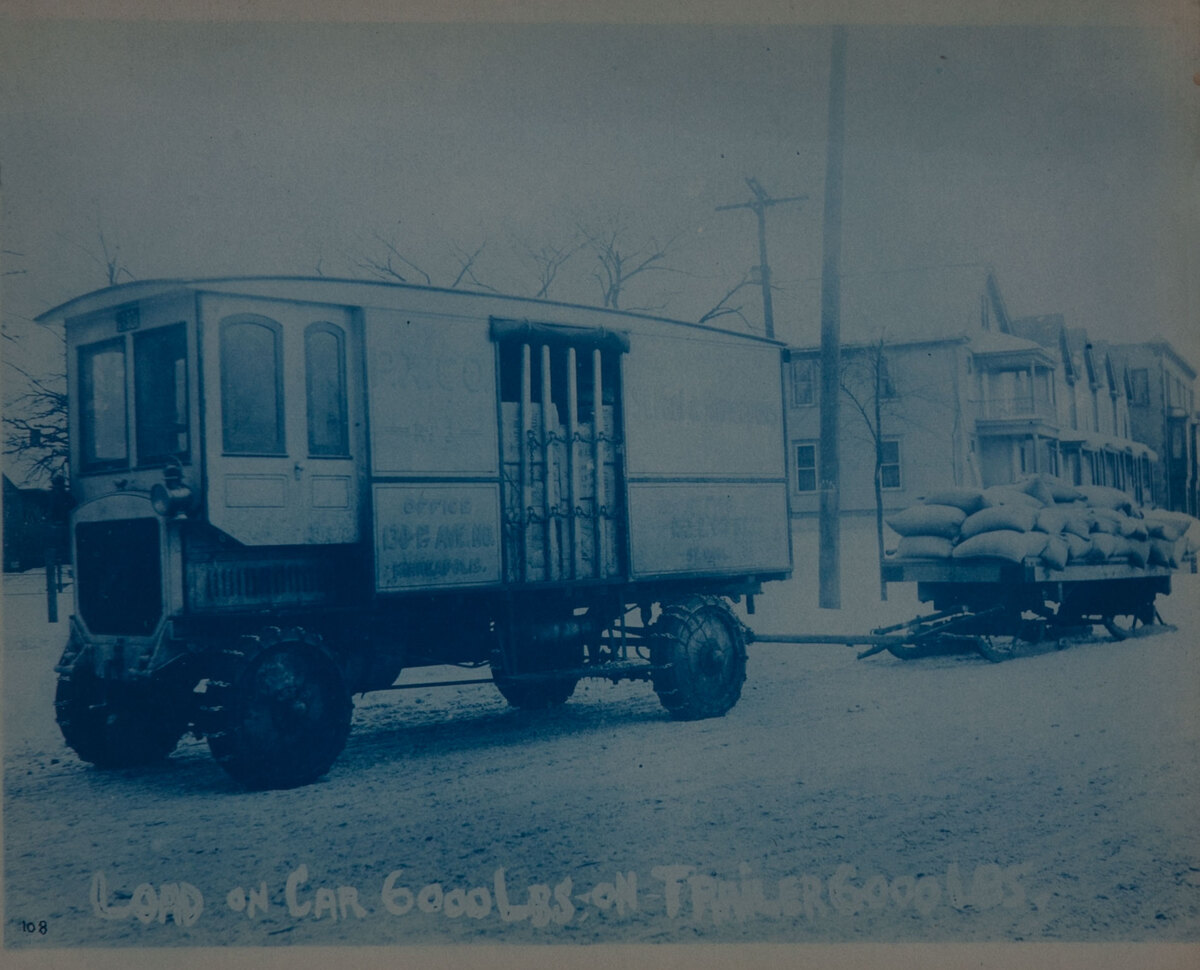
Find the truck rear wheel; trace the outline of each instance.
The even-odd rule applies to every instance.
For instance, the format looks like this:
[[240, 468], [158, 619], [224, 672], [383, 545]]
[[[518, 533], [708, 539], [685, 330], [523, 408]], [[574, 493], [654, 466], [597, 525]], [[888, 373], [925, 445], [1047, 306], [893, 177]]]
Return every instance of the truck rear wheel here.
[[128, 685], [121, 683], [108, 683], [97, 677], [88, 663], [77, 661], [59, 675], [55, 698], [56, 719], [65, 741], [82, 760], [105, 769], [115, 769], [142, 765], [165, 759], [174, 749], [187, 727], [185, 707], [175, 695], [161, 696], [155, 685]]
[[701, 719], [723, 715], [737, 703], [745, 679], [746, 661], [745, 637], [741, 625], [724, 600], [711, 596], [694, 596], [679, 602], [666, 604], [653, 628], [651, 644], [654, 689], [662, 704], [674, 718], [682, 720]]
[[349, 733], [353, 704], [337, 664], [317, 637], [296, 629], [285, 633], [273, 628], [258, 636], [243, 637], [237, 646], [222, 651], [218, 671], [209, 677], [202, 709], [205, 735], [214, 758], [233, 778], [250, 789], [284, 789], [309, 784], [327, 772], [343, 749]]

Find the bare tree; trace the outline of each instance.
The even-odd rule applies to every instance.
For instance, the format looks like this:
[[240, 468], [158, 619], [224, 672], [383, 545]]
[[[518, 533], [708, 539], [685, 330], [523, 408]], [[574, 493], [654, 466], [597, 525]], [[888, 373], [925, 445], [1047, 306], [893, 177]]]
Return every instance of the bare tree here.
[[350, 261], [358, 268], [365, 271], [379, 279], [391, 282], [410, 283], [414, 274], [420, 277], [425, 285], [432, 285], [432, 280], [429, 274], [404, 254], [401, 250], [395, 234], [387, 236], [377, 231], [372, 233], [372, 237], [380, 250], [378, 254], [362, 253], [350, 256]]
[[580, 236], [576, 235], [565, 244], [561, 245], [551, 243], [535, 248], [527, 242], [518, 242], [517, 246], [521, 249], [527, 261], [532, 263], [536, 272], [538, 287], [533, 296], [536, 299], [548, 298], [550, 289], [564, 266], [580, 251], [584, 244]]
[[473, 284], [475, 288], [496, 292], [495, 288], [479, 280], [474, 271], [476, 261], [487, 244], [483, 241], [476, 249], [469, 253], [456, 244], [450, 245], [454, 257], [459, 264], [459, 270], [449, 288], [454, 289], [459, 288], [465, 279]]
[[101, 257], [108, 285], [113, 286], [120, 283], [123, 275], [130, 280], [134, 279], [133, 275], [120, 260], [118, 245], [110, 248], [102, 229], [97, 229], [101, 253]]
[[887, 601], [887, 588], [882, 575], [882, 563], [884, 558], [883, 487], [884, 443], [883, 424], [884, 400], [893, 396], [883, 338], [881, 338], [860, 353], [843, 351], [840, 387], [864, 422], [874, 447], [874, 472], [873, 477], [877, 549], [880, 566], [880, 599]]
[[27, 477], [34, 481], [51, 481], [56, 477], [67, 478], [69, 457], [67, 422], [68, 402], [65, 375], [57, 374], [44, 378], [35, 376], [7, 358], [4, 363], [24, 381], [26, 390], [8, 403], [4, 420], [5, 429], [4, 452], [5, 456], [20, 456], [28, 468]]
[[[373, 249], [360, 251], [346, 256], [353, 266], [383, 281], [432, 286], [443, 285], [451, 289], [468, 288], [495, 292], [495, 288], [483, 281], [477, 273], [478, 260], [486, 247], [486, 241], [469, 250], [454, 243], [449, 244], [450, 256], [456, 267], [451, 273], [439, 275], [444, 284], [409, 254], [409, 248], [404, 246], [397, 231], [387, 235], [377, 231], [372, 233]], [[321, 266], [318, 262], [318, 275], [322, 275]]]
[[[69, 473], [68, 394], [65, 372], [60, 371], [47, 375], [38, 375], [16, 363], [6, 354], [4, 364], [24, 385], [24, 389], [6, 402], [4, 418], [4, 455], [21, 458], [30, 481], [66, 479]], [[65, 240], [100, 266], [107, 286], [136, 278], [121, 259], [119, 246], [110, 243], [103, 230], [97, 228], [97, 247], [90, 247], [69, 239]], [[19, 345], [20, 340], [5, 329], [3, 336], [10, 343]], [[24, 270], [6, 270], [5, 275], [14, 275]], [[6, 256], [24, 255], [11, 251], [5, 251]], [[60, 343], [65, 345], [63, 335], [56, 334]]]
[[702, 324], [711, 322], [717, 319], [728, 316], [737, 316], [749, 329], [752, 325], [743, 311], [743, 304], [733, 305], [730, 301], [742, 290], [755, 282], [750, 273], [745, 273], [742, 278], [726, 291], [717, 303], [701, 316], [697, 322]]
[[619, 218], [612, 218], [602, 226], [578, 224], [579, 231], [584, 240], [584, 245], [592, 251], [598, 265], [593, 274], [601, 288], [602, 304], [605, 308], [619, 309], [626, 289], [635, 278], [647, 272], [671, 270], [665, 263], [673, 239], [661, 244], [652, 237], [642, 244], [636, 244], [629, 242], [627, 229]]
[[98, 226], [96, 231], [98, 248], [86, 245], [60, 233], [59, 238], [69, 245], [78, 250], [101, 267], [107, 286], [115, 286], [124, 279], [133, 280], [135, 277], [121, 259], [119, 246], [110, 244], [104, 233], [103, 229]]

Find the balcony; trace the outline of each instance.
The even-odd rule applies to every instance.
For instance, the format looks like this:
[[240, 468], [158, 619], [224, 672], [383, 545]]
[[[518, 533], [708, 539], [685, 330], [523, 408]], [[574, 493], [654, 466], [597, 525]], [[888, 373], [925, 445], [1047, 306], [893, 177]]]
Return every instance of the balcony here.
[[974, 400], [976, 432], [983, 434], [999, 434], [1032, 433], [1057, 435], [1058, 419], [1053, 403], [1039, 396], [1027, 394], [992, 397], [985, 401]]
[[1049, 401], [1031, 394], [992, 398], [985, 401], [976, 401], [976, 418], [982, 420], [1006, 420], [1016, 418], [1035, 418], [1056, 424], [1057, 418], [1053, 404]]

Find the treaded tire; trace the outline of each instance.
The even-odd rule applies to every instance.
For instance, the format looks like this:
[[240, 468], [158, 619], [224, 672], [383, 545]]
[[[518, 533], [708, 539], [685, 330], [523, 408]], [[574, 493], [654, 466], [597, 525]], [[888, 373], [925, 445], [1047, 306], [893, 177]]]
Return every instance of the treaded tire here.
[[103, 769], [117, 769], [145, 765], [163, 760], [173, 751], [187, 727], [186, 707], [166, 684], [135, 685], [107, 683], [96, 676], [89, 662], [68, 652], [63, 658], [62, 665], [71, 667], [59, 674], [55, 697], [56, 720], [65, 741], [82, 760]]
[[746, 648], [743, 628], [724, 600], [713, 596], [693, 596], [678, 602], [666, 604], [654, 625], [651, 644], [652, 683], [661, 703], [676, 720], [691, 720], [722, 716], [739, 701], [746, 671]]
[[201, 712], [201, 722], [211, 753], [224, 770], [242, 785], [255, 790], [292, 788], [311, 783], [326, 773], [343, 750], [349, 733], [353, 704], [337, 663], [315, 635], [296, 629], [283, 632], [271, 627], [256, 636], [243, 636], [236, 646], [222, 650], [209, 677]]

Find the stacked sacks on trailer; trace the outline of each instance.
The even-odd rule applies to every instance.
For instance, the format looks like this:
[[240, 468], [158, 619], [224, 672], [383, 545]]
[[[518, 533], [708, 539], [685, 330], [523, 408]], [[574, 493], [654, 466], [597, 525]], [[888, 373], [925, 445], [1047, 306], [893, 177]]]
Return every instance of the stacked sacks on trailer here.
[[1125, 492], [1102, 486], [1073, 487], [1043, 476], [1035, 476], [1011, 485], [986, 488], [949, 488], [927, 495], [917, 504], [887, 518], [888, 525], [901, 537], [893, 557], [901, 559], [998, 559], [1020, 563], [1032, 558], [1057, 571], [1070, 564], [1120, 562], [1143, 568], [1149, 565], [1178, 566], [1185, 535], [1194, 520], [1180, 513], [1136, 509]]

